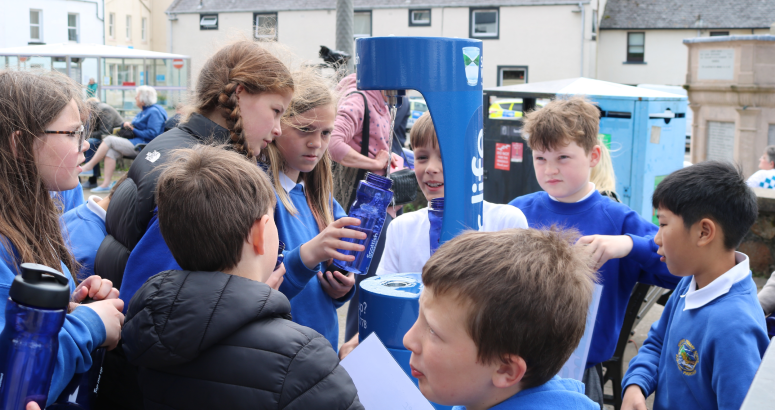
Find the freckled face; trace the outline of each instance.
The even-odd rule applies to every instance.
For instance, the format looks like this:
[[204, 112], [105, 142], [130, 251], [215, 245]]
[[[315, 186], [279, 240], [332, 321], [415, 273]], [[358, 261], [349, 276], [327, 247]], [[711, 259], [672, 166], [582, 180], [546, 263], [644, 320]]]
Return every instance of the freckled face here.
[[288, 167], [299, 172], [311, 172], [322, 158], [327, 149], [333, 129], [336, 115], [334, 105], [326, 105], [312, 109], [293, 118], [290, 125], [282, 124], [282, 135], [274, 142], [283, 156]]
[[587, 154], [582, 147], [575, 142], [571, 142], [567, 145], [544, 151], [536, 149], [532, 151], [535, 173], [539, 184], [548, 194], [562, 202], [570, 203], [578, 201], [589, 192], [589, 181], [591, 169], [600, 161], [600, 148], [596, 146]]

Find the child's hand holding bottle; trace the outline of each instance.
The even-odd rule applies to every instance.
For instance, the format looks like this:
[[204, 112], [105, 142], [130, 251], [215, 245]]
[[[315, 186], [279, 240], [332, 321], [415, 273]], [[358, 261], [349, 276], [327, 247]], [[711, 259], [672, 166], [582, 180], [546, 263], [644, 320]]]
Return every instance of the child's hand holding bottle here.
[[366, 238], [366, 234], [361, 232], [345, 228], [348, 226], [356, 226], [360, 225], [360, 219], [348, 217], [344, 217], [332, 223], [310, 241], [302, 245], [300, 249], [300, 258], [307, 268], [312, 269], [319, 264], [330, 259], [337, 259], [343, 261], [350, 261], [354, 260], [354, 256], [350, 255], [346, 256], [338, 250], [364, 251], [364, 246], [354, 243], [344, 241], [340, 238], [352, 238], [361, 240]]

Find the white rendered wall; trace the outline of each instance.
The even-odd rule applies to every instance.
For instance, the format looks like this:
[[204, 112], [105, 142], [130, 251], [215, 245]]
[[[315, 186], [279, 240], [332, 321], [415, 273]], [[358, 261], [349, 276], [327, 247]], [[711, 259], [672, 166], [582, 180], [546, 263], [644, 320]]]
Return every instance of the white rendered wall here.
[[[500, 7], [499, 39], [484, 39], [483, 67], [484, 87], [497, 86], [497, 66], [528, 66], [528, 82], [546, 81], [580, 76], [582, 63], [585, 77], [594, 77], [596, 68], [596, 43], [592, 39], [592, 8], [585, 4], [585, 27], [584, 62], [581, 61], [581, 13], [573, 12], [579, 8], [575, 6], [546, 6]], [[239, 36], [253, 38], [253, 13], [219, 13], [219, 30], [199, 31], [199, 14], [192, 14], [177, 14], [177, 21], [172, 22], [172, 52], [191, 56], [193, 81], [204, 62], [218, 47]], [[278, 38], [280, 43], [291, 51], [298, 59], [319, 63], [318, 52], [320, 45], [335, 47], [336, 12], [332, 10], [278, 12]], [[469, 29], [469, 7], [451, 7], [447, 8], [431, 8], [431, 26], [409, 27], [409, 8], [372, 10], [372, 36], [439, 36], [467, 38]]]
[[75, 13], [79, 15], [79, 43], [85, 43], [104, 44], [102, 19], [103, 13], [101, 0], [95, 0], [94, 2], [82, 1], [52, 0], [0, 0], [0, 48], [27, 46], [30, 41], [30, 9], [42, 10], [42, 36], [41, 41], [48, 44], [68, 42], [68, 13]]
[[[644, 64], [626, 64], [627, 30], [600, 30], [598, 34], [598, 45], [597, 78], [601, 80], [627, 84], [660, 84], [681, 86], [685, 84], [688, 59], [688, 49], [683, 43], [683, 39], [698, 37], [698, 30], [691, 30], [630, 30], [634, 32], [645, 32]], [[730, 35], [751, 35], [753, 30], [747, 29], [740, 30], [717, 30], [721, 31], [729, 31]], [[710, 31], [704, 30], [699, 33], [701, 37], [709, 37]], [[754, 34], [768, 34], [769, 30], [754, 30]]]

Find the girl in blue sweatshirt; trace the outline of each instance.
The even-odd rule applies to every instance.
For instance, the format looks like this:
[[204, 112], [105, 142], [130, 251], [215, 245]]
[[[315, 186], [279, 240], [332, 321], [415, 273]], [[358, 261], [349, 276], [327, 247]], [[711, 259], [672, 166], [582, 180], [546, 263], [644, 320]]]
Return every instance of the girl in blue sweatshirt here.
[[[0, 217], [0, 332], [5, 326], [5, 308], [11, 284], [15, 276], [20, 273], [20, 264], [27, 262], [42, 264], [62, 272], [69, 278], [73, 301], [58, 336], [59, 346], [47, 401], [36, 403], [41, 407], [52, 403], [75, 374], [88, 371], [92, 364], [90, 353], [99, 346], [115, 347], [120, 337], [120, 329], [123, 318], [120, 312], [123, 304], [111, 282], [94, 276], [77, 285], [75, 277], [78, 267], [63, 238], [58, 219], [59, 211], [48, 191], [68, 191], [78, 186], [79, 164], [89, 146], [84, 140], [83, 119], [87, 117], [87, 109], [82, 102], [80, 88], [67, 77], [57, 73], [35, 74], [27, 72], [0, 71], [0, 141]], [[78, 304], [87, 296], [97, 301], [85, 307]]]
[[325, 266], [333, 258], [341, 260], [352, 260], [354, 256], [344, 256], [337, 249], [362, 250], [363, 246], [341, 241], [341, 237], [361, 238], [366, 235], [343, 227], [360, 224], [357, 219], [347, 217], [343, 209], [333, 198], [333, 181], [328, 146], [336, 115], [336, 99], [329, 86], [323, 78], [312, 72], [300, 72], [294, 77], [298, 88], [290, 105], [289, 114], [283, 122], [281, 135], [262, 152], [263, 160], [268, 164], [278, 198], [275, 217], [280, 239], [291, 250], [298, 249], [301, 261], [313, 272], [307, 277], [286, 277], [280, 288], [283, 293], [296, 295], [291, 301], [293, 321], [318, 331], [325, 336], [336, 351], [338, 344], [338, 319], [335, 311], [353, 296], [354, 275], [345, 276], [338, 272], [327, 272]]

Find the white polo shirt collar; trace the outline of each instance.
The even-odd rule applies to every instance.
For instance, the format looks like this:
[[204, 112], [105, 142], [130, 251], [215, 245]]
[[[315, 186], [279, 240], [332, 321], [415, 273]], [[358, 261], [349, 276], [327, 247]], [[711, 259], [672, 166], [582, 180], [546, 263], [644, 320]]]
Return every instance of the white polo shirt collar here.
[[104, 222], [106, 218], [106, 211], [97, 204], [97, 201], [101, 201], [102, 199], [101, 197], [92, 195], [89, 198], [87, 202], [87, 208], [99, 217]]
[[[588, 183], [592, 185], [592, 189], [582, 198], [576, 201], [576, 203], [581, 202], [585, 200], [591, 196], [596, 190], [596, 185], [590, 181], [591, 182]], [[549, 194], [549, 198], [557, 202], [561, 202], [558, 199], [550, 195]]]
[[304, 189], [304, 183], [303, 181], [298, 184], [296, 183], [291, 179], [283, 172], [281, 172], [279, 177], [281, 186], [287, 192], [285, 193], [290, 193], [296, 186], [297, 185], [302, 185], [302, 189]]
[[689, 310], [699, 308], [709, 303], [719, 297], [729, 292], [729, 291], [734, 284], [746, 278], [749, 274], [749, 258], [744, 254], [739, 252], [735, 252], [735, 259], [736, 265], [706, 286], [704, 288], [697, 290], [696, 280], [693, 276], [686, 294], [679, 296], [685, 299], [685, 306], [683, 310]]

